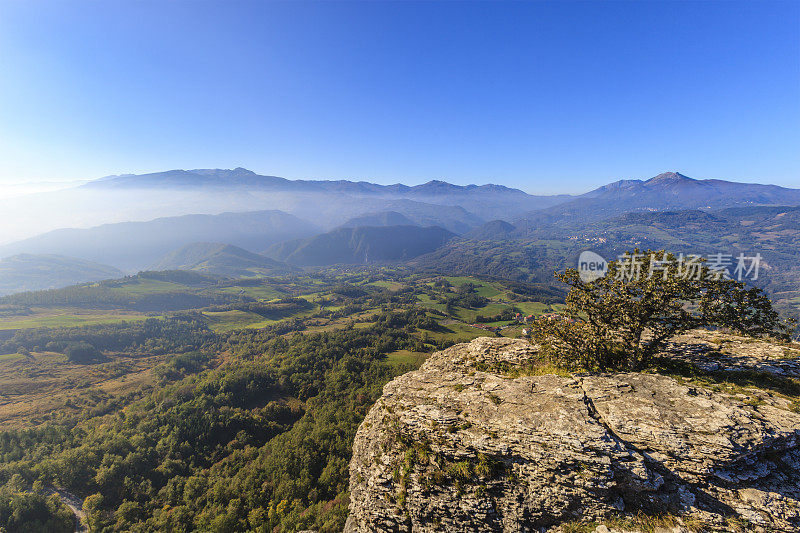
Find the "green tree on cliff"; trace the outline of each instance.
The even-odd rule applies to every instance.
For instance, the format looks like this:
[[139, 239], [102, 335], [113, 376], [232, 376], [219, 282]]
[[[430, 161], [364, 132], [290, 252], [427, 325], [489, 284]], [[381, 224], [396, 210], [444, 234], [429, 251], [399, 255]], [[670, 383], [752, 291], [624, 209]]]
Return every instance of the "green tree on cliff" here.
[[592, 281], [583, 281], [575, 268], [555, 275], [570, 288], [562, 318], [541, 318], [532, 326], [532, 335], [557, 361], [566, 366], [593, 370], [638, 369], [648, 364], [654, 354], [660, 351], [670, 338], [692, 329], [706, 327], [725, 327], [748, 336], [770, 336], [788, 340], [794, 324], [783, 321], [767, 296], [759, 288], [748, 288], [743, 282], [728, 278], [722, 270], [713, 268], [703, 259], [679, 257], [662, 250], [642, 253], [637, 249], [618, 260], [609, 262], [606, 275]]

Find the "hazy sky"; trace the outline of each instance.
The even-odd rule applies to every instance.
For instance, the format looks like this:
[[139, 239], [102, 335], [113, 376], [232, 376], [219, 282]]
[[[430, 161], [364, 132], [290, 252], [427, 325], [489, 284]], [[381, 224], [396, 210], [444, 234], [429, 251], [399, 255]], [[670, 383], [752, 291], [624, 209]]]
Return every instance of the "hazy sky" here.
[[800, 187], [800, 2], [723, 2], [393, 3], [145, 2], [38, 2], [0, 0], [0, 183], [84, 179], [111, 174], [185, 168], [244, 168], [291, 178], [340, 178], [412, 183], [442, 178], [455, 183], [497, 182], [535, 192], [580, 192], [619, 178], [645, 178], [665, 170], [676, 170], [693, 177], [763, 182]]

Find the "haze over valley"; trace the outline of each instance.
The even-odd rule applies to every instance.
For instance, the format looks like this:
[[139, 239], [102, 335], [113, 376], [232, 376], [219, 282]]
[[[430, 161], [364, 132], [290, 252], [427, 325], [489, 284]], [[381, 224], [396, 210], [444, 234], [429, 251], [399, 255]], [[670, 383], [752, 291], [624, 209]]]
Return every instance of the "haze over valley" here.
[[[201, 258], [175, 262], [188, 246], [212, 252], [196, 243], [226, 244], [292, 268], [361, 265], [413, 264], [434, 268], [440, 259], [463, 274], [501, 275], [526, 281], [549, 282], [548, 267], [570, 263], [582, 247], [594, 247], [609, 255], [632, 245], [656, 247], [668, 245], [707, 253], [745, 251], [745, 243], [784, 258], [793, 258], [797, 236], [794, 210], [787, 207], [800, 205], [800, 189], [708, 179], [695, 179], [670, 171], [651, 178], [617, 181], [580, 195], [537, 196], [497, 184], [459, 186], [437, 180], [414, 186], [345, 181], [285, 180], [239, 168], [231, 170], [168, 171], [156, 174], [109, 176], [73, 188], [17, 199], [19, 209], [32, 214], [53, 204], [70, 207], [37, 215], [51, 224], [63, 219], [66, 226], [0, 245], [0, 258], [35, 255], [44, 263], [58, 261], [44, 256], [58, 256], [103, 265], [107, 268], [65, 273], [51, 280], [37, 271], [17, 289], [55, 288], [75, 283], [104, 279], [103, 272], [201, 268], [217, 275], [255, 273], [249, 266], [216, 268]], [[25, 279], [25, 267], [7, 261], [4, 293], [14, 292], [12, 280]], [[486, 243], [493, 243], [494, 258], [475, 263]], [[3, 227], [7, 235], [22, 231], [17, 219]], [[682, 222], [686, 217], [700, 224], [689, 234]], [[79, 228], [81, 221], [95, 220], [103, 224]], [[771, 233], [777, 241], [764, 249]], [[765, 213], [777, 216], [772, 227]], [[527, 255], [534, 249], [545, 250], [532, 257]], [[791, 272], [793, 259], [784, 259]], [[123, 216], [135, 221], [112, 221]], [[730, 234], [745, 234], [731, 241]]]

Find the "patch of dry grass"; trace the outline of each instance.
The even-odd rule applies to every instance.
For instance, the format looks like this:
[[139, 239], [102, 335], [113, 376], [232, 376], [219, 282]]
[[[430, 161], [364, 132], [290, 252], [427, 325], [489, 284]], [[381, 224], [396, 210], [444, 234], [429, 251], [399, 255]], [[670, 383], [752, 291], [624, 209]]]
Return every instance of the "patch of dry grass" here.
[[82, 365], [68, 362], [65, 356], [56, 353], [41, 352], [32, 354], [31, 358], [0, 359], [0, 424], [4, 427], [28, 427], [44, 422], [72, 417], [84, 410], [92, 410], [104, 407], [110, 408], [139, 395], [144, 390], [157, 383], [152, 369], [164, 360], [166, 356], [158, 356], [131, 358], [111, 355], [104, 363]]

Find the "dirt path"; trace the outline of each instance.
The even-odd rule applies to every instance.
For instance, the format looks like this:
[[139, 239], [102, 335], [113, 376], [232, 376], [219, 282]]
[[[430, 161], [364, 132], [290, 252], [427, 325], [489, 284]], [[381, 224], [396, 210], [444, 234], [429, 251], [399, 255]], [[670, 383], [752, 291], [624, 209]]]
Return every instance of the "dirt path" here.
[[71, 509], [76, 518], [75, 533], [85, 533], [89, 531], [84, 524], [84, 520], [85, 514], [82, 509], [83, 504], [83, 500], [77, 496], [68, 492], [51, 487], [49, 487], [50, 493], [58, 496], [62, 502]]

